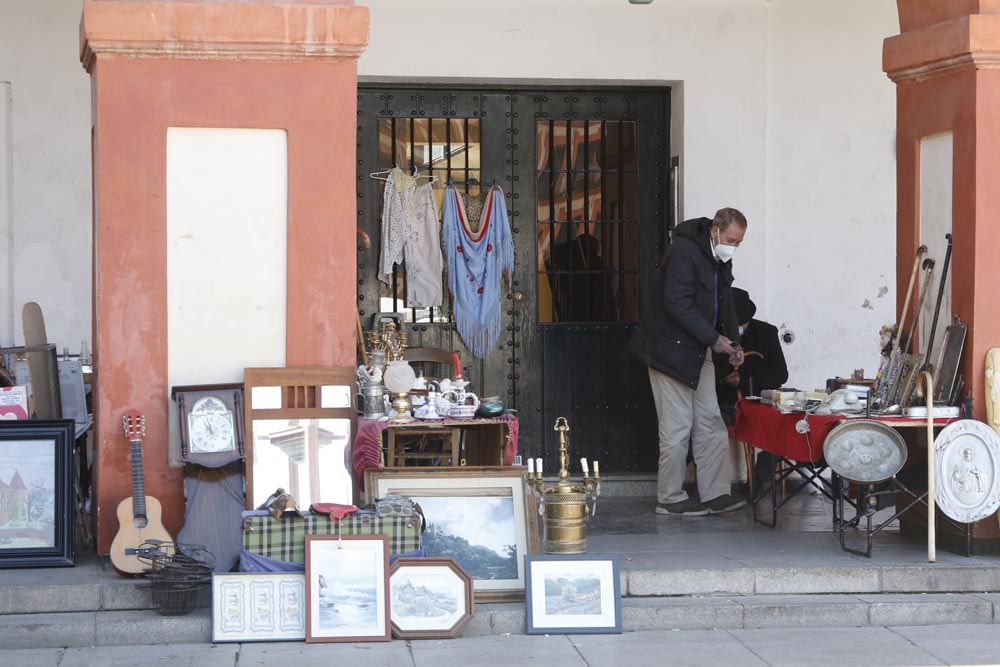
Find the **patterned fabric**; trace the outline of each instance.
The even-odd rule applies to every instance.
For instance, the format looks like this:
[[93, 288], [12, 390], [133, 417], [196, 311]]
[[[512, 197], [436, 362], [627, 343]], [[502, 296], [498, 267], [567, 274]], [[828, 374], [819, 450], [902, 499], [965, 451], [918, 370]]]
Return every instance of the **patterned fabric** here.
[[453, 186], [446, 188], [443, 209], [443, 230], [445, 250], [448, 261], [448, 281], [453, 300], [453, 315], [458, 332], [474, 356], [481, 359], [486, 357], [496, 345], [501, 332], [501, 280], [509, 281], [514, 269], [514, 247], [503, 192], [498, 186], [492, 187], [486, 197], [478, 229], [473, 229], [470, 214], [465, 205], [465, 200]]
[[329, 516], [307, 513], [302, 517], [289, 516], [285, 518], [275, 519], [265, 512], [251, 511], [243, 512], [243, 549], [252, 553], [285, 562], [305, 563], [305, 535], [367, 535], [384, 534], [389, 537], [390, 556], [419, 550], [421, 546], [420, 516], [415, 510], [408, 516], [381, 517], [374, 510], [361, 510], [340, 521], [332, 520]]

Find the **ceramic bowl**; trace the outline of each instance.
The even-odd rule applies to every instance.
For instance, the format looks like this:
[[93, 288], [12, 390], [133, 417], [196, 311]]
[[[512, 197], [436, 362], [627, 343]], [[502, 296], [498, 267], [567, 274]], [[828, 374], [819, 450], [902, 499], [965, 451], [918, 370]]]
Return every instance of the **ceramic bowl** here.
[[489, 397], [481, 400], [478, 412], [479, 415], [485, 417], [495, 417], [504, 413], [504, 403], [497, 397]]
[[451, 408], [448, 415], [450, 418], [457, 419], [469, 419], [475, 416], [477, 408], [475, 405], [456, 405]]

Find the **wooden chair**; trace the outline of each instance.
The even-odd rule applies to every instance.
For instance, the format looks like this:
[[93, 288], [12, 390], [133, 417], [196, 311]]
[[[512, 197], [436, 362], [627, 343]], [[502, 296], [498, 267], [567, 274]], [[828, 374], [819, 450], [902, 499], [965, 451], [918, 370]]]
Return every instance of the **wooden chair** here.
[[[452, 353], [440, 348], [428, 347], [412, 347], [404, 350], [404, 359], [409, 362], [416, 372], [430, 378], [438, 379], [451, 378]], [[427, 367], [435, 364], [436, 374], [428, 374]]]

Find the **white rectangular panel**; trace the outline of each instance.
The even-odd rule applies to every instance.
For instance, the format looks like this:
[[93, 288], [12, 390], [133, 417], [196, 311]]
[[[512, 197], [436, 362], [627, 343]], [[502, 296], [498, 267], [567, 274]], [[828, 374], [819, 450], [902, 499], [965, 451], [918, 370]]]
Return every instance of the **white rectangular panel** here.
[[[921, 138], [920, 144], [920, 188], [919, 197], [920, 243], [928, 247], [928, 257], [936, 261], [933, 280], [920, 313], [919, 338], [921, 351], [925, 351], [933, 319], [942, 274], [946, 247], [945, 235], [952, 232], [953, 158], [953, 132], [946, 132]], [[934, 343], [935, 350], [939, 349], [944, 327], [951, 323], [951, 282], [949, 269], [946, 281]]]
[[4, 317], [0, 325], [0, 347], [13, 346], [15, 342], [12, 254], [13, 240], [13, 151], [11, 83], [0, 80], [0, 316]]
[[[281, 367], [285, 365], [286, 336], [287, 196], [287, 135], [283, 129], [175, 128], [167, 129], [167, 236], [168, 378], [170, 386], [209, 383], [242, 382], [244, 367]], [[171, 461], [176, 463], [178, 447], [176, 406], [170, 401]]]

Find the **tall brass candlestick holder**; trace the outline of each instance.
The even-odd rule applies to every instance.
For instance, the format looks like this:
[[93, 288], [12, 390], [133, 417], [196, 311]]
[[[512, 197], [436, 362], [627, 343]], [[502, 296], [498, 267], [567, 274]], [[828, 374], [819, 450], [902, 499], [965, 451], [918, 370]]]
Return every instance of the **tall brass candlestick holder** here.
[[591, 476], [586, 459], [581, 459], [582, 479], [577, 483], [570, 480], [568, 434], [570, 428], [565, 417], [558, 417], [553, 428], [558, 434], [560, 462], [559, 481], [546, 487], [543, 477], [542, 459], [530, 460], [528, 477], [535, 495], [539, 502], [539, 512], [544, 518], [544, 532], [543, 549], [545, 553], [564, 554], [586, 553], [586, 516], [595, 514], [597, 498], [600, 494], [599, 462], [593, 461], [593, 476]]

